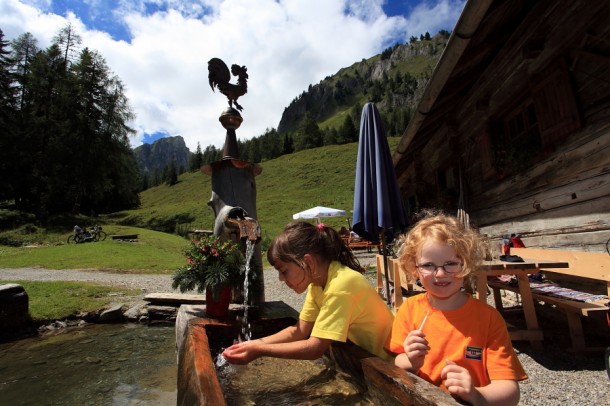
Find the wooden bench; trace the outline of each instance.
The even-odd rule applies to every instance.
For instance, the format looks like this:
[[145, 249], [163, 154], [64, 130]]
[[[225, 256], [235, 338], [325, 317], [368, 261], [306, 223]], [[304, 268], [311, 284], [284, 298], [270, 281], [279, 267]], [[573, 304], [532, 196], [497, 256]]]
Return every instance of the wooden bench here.
[[203, 236], [208, 236], [213, 235], [213, 231], [211, 230], [200, 230], [196, 229], [198, 230], [191, 230], [186, 233], [193, 236], [192, 238], [195, 239], [200, 239], [202, 235]]
[[377, 248], [380, 253], [381, 248], [381, 244], [379, 243], [374, 243], [370, 241], [364, 240], [353, 241], [351, 237], [342, 237], [343, 240], [350, 249], [365, 248], [366, 248], [368, 252], [372, 252], [372, 248], [375, 247]]
[[[569, 262], [569, 268], [554, 268], [550, 270], [540, 269], [545, 277], [561, 286], [581, 291], [597, 291], [610, 297], [610, 254], [600, 253], [529, 248], [511, 248], [511, 255], [516, 255], [526, 259], [560, 261]], [[592, 316], [605, 316], [609, 309], [607, 305], [609, 299], [604, 299], [587, 302], [565, 299], [532, 289], [532, 295], [534, 299], [555, 307], [566, 314], [573, 350], [580, 352], [587, 350], [600, 350], [596, 348], [587, 348], [581, 318]], [[499, 290], [503, 289], [518, 292], [518, 288], [501, 282], [489, 280], [487, 285], [493, 290], [495, 306], [502, 311], [502, 303]], [[573, 281], [574, 286], [569, 282]], [[598, 285], [596, 290], [594, 285]]]
[[138, 234], [131, 234], [129, 235], [115, 235], [111, 236], [112, 240], [137, 240], [138, 238]]
[[[388, 257], [388, 263], [389, 267], [388, 272], [388, 278], [390, 286], [393, 286], [394, 290], [392, 295], [393, 310], [396, 311], [403, 302], [403, 289], [407, 292], [407, 296], [419, 293], [423, 289], [413, 283], [415, 282], [407, 272], [403, 270], [399, 260], [395, 258]], [[378, 254], [376, 257], [377, 292], [381, 294], [384, 288], [385, 267], [383, 255]], [[394, 283], [399, 280], [398, 284]]]

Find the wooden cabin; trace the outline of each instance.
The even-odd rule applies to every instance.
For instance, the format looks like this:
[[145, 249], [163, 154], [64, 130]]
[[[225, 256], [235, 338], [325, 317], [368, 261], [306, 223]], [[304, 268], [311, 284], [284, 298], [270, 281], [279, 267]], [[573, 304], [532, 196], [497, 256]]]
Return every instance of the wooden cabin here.
[[470, 223], [493, 240], [499, 240], [503, 234], [520, 233], [527, 247], [599, 252], [606, 252], [606, 243], [610, 238], [610, 2], [582, 0], [469, 0], [466, 5], [423, 95], [419, 105], [393, 155], [396, 176], [409, 212], [413, 213], [422, 208], [440, 208], [454, 214], [460, 207], [469, 215]]

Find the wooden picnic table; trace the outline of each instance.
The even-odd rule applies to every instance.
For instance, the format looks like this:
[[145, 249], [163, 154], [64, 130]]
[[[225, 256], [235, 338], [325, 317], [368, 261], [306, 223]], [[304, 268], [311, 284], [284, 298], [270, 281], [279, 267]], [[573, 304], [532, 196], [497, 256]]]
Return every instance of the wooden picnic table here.
[[512, 340], [528, 340], [534, 349], [542, 349], [543, 334], [539, 327], [535, 309], [534, 302], [530, 286], [528, 275], [538, 273], [541, 269], [564, 268], [569, 268], [569, 263], [560, 261], [552, 261], [529, 259], [524, 259], [524, 262], [508, 262], [496, 260], [490, 261], [484, 261], [475, 272], [476, 281], [477, 297], [480, 301], [487, 302], [487, 296], [488, 284], [487, 277], [492, 276], [509, 275], [516, 276], [518, 283], [518, 290], [521, 298], [526, 326], [526, 330], [520, 330], [509, 328], [509, 333]]

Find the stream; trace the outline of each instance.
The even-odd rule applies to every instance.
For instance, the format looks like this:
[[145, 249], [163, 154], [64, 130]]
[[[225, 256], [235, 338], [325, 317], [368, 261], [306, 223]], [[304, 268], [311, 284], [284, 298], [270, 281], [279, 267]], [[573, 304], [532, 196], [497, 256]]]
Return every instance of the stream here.
[[151, 326], [135, 324], [95, 324], [51, 336], [31, 338], [0, 344], [0, 404], [13, 406], [20, 405], [172, 405], [176, 403], [177, 371], [175, 348], [175, 325]]

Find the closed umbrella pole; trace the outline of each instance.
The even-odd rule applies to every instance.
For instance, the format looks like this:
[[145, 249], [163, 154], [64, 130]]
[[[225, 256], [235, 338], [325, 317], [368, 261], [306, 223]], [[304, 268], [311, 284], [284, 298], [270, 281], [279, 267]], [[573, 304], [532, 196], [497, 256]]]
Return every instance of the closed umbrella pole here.
[[384, 257], [384, 271], [387, 299], [390, 304], [387, 240], [395, 233], [403, 232], [407, 225], [406, 215], [397, 183], [389, 147], [380, 115], [374, 103], [368, 103], [363, 107], [361, 119], [354, 194], [354, 204], [353, 229], [356, 233], [370, 241], [377, 242], [381, 241], [382, 253]]
[[[384, 266], [385, 288], [386, 296], [387, 303], [390, 304], [392, 295], [390, 294], [389, 279], [389, 263], [386, 243], [385, 240], [385, 230], [382, 229], [381, 234], [381, 241], [382, 251]], [[400, 289], [400, 286], [394, 286], [395, 289]], [[399, 283], [399, 281], [394, 281], [394, 284]]]

